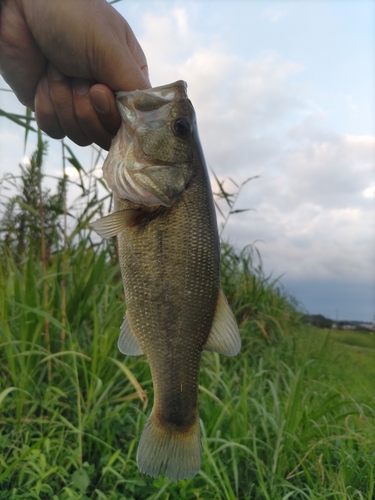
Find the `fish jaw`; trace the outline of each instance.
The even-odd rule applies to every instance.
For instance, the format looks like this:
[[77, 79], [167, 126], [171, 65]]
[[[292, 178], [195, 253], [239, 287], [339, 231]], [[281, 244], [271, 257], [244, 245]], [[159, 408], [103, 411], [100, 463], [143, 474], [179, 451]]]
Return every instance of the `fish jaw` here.
[[103, 176], [108, 185], [120, 199], [148, 206], [172, 206], [189, 184], [194, 172], [193, 165], [194, 156], [191, 142], [196, 140], [196, 123], [194, 110], [187, 98], [185, 82], [180, 81], [173, 84], [142, 91], [116, 93], [116, 103], [122, 118], [122, 122], [118, 133], [112, 142], [111, 147], [103, 166]]

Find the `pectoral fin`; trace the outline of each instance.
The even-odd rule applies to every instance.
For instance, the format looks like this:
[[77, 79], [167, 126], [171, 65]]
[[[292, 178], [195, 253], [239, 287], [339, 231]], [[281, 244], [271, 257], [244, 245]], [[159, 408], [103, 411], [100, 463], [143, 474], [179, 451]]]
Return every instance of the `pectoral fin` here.
[[131, 329], [130, 325], [128, 321], [127, 315], [125, 315], [124, 320], [121, 326], [120, 336], [118, 340], [118, 347], [121, 353], [127, 355], [139, 355], [143, 354], [142, 348], [139, 343]]
[[139, 216], [140, 212], [138, 209], [128, 209], [115, 212], [96, 221], [91, 223], [90, 225], [94, 230], [97, 234], [103, 238], [109, 238], [117, 235], [125, 229], [133, 224], [136, 218]]
[[217, 305], [212, 327], [206, 343], [203, 347], [203, 349], [215, 352], [229, 356], [233, 356], [237, 355], [241, 347], [241, 340], [236, 320], [224, 294], [220, 288]]

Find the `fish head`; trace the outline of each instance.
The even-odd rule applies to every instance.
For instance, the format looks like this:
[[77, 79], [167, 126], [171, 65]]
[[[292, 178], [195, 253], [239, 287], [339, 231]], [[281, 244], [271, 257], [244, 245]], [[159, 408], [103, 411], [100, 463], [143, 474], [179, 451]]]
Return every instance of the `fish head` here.
[[122, 122], [118, 133], [112, 142], [110, 150], [103, 166], [103, 175], [108, 185], [120, 199], [128, 200], [134, 203], [150, 206], [164, 205], [170, 208], [187, 187], [194, 173], [194, 157], [196, 153], [197, 129], [194, 109], [187, 95], [185, 82], [179, 81], [172, 84], [145, 90], [138, 90], [131, 92], [117, 92], [116, 103], [122, 118]]

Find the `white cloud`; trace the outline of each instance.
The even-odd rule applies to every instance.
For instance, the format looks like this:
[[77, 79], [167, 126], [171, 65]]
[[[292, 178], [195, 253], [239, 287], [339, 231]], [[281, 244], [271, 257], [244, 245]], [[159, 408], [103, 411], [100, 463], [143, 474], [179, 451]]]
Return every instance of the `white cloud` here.
[[283, 12], [279, 9], [275, 8], [268, 8], [263, 11], [264, 18], [265, 17], [270, 21], [273, 23], [276, 23], [280, 21], [284, 16]]
[[[76, 168], [72, 166], [66, 166], [65, 169], [65, 174], [72, 180], [80, 179], [79, 178], [79, 174]], [[61, 172], [56, 172], [59, 173], [60, 173], [61, 176]]]
[[363, 196], [366, 198], [375, 198], [375, 185], [374, 185], [370, 187], [365, 189], [363, 192]]
[[343, 98], [343, 100], [347, 107], [353, 112], [357, 112], [358, 110], [358, 105], [354, 103], [353, 96], [351, 95], [344, 95]]
[[186, 39], [189, 35], [188, 17], [187, 12], [185, 9], [180, 8], [177, 8], [173, 9], [172, 14], [177, 24], [177, 34], [178, 32], [180, 38], [182, 39]]
[[309, 201], [314, 200], [326, 208], [334, 206], [345, 207], [360, 203], [363, 191], [370, 183], [374, 175], [374, 155], [375, 139], [367, 137], [345, 136], [334, 135], [329, 139], [323, 139], [319, 141], [314, 140], [304, 145], [299, 145], [286, 153], [284, 160], [285, 166], [284, 174], [288, 178], [292, 201], [295, 206], [300, 200]]
[[31, 163], [31, 160], [29, 156], [27, 155], [25, 155], [23, 156], [21, 161], [22, 165], [28, 165], [28, 167]]

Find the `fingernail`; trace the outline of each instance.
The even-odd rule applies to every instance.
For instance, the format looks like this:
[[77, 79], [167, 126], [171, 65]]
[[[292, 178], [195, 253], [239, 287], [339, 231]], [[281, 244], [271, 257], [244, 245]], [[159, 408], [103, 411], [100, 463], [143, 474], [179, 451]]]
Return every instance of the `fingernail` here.
[[47, 76], [43, 76], [41, 80], [41, 85], [43, 92], [49, 94], [49, 85]]
[[74, 92], [78, 95], [84, 95], [88, 93], [90, 88], [90, 86], [87, 81], [87, 80], [79, 78], [74, 78], [73, 81]]
[[91, 101], [94, 107], [98, 113], [105, 114], [109, 113], [110, 109], [110, 103], [106, 94], [102, 92], [98, 91], [97, 91], [90, 93], [91, 99]]
[[61, 81], [64, 77], [64, 75], [54, 66], [50, 64], [49, 69], [50, 74], [53, 81]]

